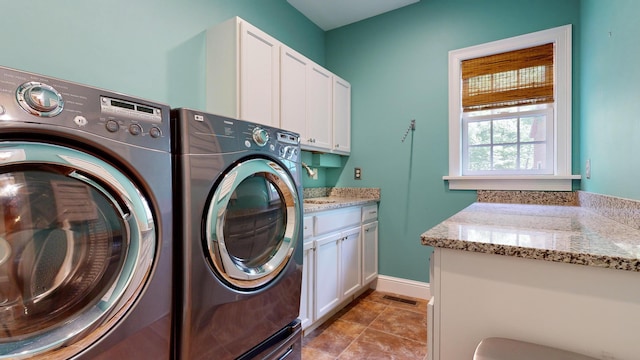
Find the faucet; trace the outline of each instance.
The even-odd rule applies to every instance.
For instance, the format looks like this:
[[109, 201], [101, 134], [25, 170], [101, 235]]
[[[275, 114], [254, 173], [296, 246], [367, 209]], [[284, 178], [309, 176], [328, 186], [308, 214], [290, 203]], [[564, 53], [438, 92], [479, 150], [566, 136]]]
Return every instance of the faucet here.
[[303, 166], [306, 170], [309, 177], [314, 177], [316, 174], [317, 173], [306, 164], [307, 163], [301, 162], [302, 168]]

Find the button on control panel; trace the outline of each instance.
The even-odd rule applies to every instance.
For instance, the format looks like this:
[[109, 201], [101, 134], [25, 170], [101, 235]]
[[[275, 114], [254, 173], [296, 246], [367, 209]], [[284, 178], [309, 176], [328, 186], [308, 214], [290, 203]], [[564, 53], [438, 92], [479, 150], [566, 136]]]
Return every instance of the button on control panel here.
[[129, 131], [132, 135], [136, 136], [141, 134], [143, 130], [142, 131], [142, 127], [138, 124], [131, 124], [129, 127]]
[[116, 132], [119, 130], [120, 126], [117, 121], [113, 120], [108, 120], [105, 125], [108, 132]]

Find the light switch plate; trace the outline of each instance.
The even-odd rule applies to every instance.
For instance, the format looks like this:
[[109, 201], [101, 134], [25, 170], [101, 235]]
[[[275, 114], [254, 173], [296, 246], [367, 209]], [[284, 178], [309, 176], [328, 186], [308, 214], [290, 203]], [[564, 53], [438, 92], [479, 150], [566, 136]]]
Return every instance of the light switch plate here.
[[588, 179], [592, 178], [591, 177], [591, 164], [590, 159], [587, 159], [585, 167], [585, 177]]

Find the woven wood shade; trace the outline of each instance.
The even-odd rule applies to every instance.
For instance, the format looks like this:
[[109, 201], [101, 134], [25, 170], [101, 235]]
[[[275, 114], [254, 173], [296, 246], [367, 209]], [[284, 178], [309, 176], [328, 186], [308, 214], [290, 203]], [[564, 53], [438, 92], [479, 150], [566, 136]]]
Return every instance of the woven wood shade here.
[[461, 61], [462, 79], [462, 103], [463, 111], [473, 111], [532, 104], [549, 103], [554, 101], [554, 63], [554, 43], [543, 45]]

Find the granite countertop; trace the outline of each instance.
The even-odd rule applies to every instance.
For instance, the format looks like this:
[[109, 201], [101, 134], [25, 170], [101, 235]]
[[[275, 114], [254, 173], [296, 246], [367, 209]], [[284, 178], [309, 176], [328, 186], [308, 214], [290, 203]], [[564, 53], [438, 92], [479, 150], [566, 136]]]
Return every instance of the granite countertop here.
[[304, 199], [304, 214], [309, 213], [327, 210], [336, 209], [352, 206], [357, 206], [371, 203], [378, 202], [380, 198], [370, 197], [352, 197], [330, 196], [325, 197], [317, 197], [308, 199]]
[[490, 203], [474, 203], [421, 235], [422, 244], [435, 247], [550, 261], [585, 265], [631, 271], [640, 271], [640, 230], [623, 224], [579, 206], [530, 205]]

